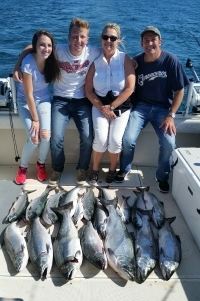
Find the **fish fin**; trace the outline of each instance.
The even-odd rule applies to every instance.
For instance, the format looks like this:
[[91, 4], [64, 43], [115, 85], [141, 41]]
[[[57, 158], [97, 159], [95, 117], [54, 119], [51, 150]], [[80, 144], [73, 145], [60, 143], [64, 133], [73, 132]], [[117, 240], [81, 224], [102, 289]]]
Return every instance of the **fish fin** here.
[[149, 191], [150, 187], [151, 186], [137, 186], [133, 188], [133, 192], [136, 193], [134, 192], [138, 193], [146, 191]]
[[176, 217], [177, 216], [172, 216], [174, 217], [166, 218], [166, 221], [170, 224], [175, 221]]
[[37, 189], [31, 190], [25, 190], [21, 189], [25, 192], [23, 193], [30, 194], [34, 192], [38, 190]]
[[198, 214], [200, 214], [200, 209], [196, 208], [198, 209], [196, 209]]

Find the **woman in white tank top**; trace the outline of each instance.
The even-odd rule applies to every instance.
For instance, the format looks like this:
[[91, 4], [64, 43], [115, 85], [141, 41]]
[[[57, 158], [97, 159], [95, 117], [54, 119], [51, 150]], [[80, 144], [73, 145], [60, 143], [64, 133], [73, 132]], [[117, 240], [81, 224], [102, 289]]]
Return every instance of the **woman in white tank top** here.
[[90, 177], [90, 182], [95, 185], [97, 183], [100, 165], [103, 154], [108, 150], [110, 162], [109, 171], [106, 177], [106, 182], [111, 183], [114, 179], [118, 160], [122, 144], [122, 138], [128, 121], [130, 110], [130, 104], [129, 97], [133, 92], [135, 84], [135, 73], [131, 59], [123, 52], [119, 51], [118, 47], [121, 41], [120, 34], [120, 27], [114, 23], [108, 23], [104, 28], [101, 35], [102, 47], [102, 53], [94, 62], [91, 66], [87, 75], [85, 88], [87, 97], [93, 104], [92, 112], [94, 132], [95, 135], [93, 143], [93, 160], [92, 171]]

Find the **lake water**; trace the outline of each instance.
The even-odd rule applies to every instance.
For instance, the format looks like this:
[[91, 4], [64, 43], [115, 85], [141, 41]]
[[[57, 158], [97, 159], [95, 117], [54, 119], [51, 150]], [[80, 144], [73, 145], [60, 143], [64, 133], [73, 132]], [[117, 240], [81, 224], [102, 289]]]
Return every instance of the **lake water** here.
[[26, 1], [20, 0], [5, 0], [1, 2], [0, 27], [0, 77], [8, 76], [11, 73], [19, 53], [26, 45], [30, 43], [34, 32], [41, 28], [47, 29], [53, 33], [58, 43], [65, 40], [67, 36], [69, 22], [74, 17], [80, 17], [86, 19], [90, 22], [90, 43], [99, 45], [101, 31], [105, 23], [110, 22], [117, 22], [121, 27], [122, 33], [124, 40], [125, 51], [132, 56], [141, 51], [140, 44], [140, 33], [146, 25], [155, 25], [160, 29], [163, 39], [163, 49], [176, 54], [184, 66], [188, 56], [192, 59], [195, 68], [200, 76], [200, 34], [199, 23], [200, 1], [188, 0], [154, 0], [150, 1], [146, 0], [104, 0], [98, 1], [86, 0], [49, 0], [45, 1], [33, 0]]

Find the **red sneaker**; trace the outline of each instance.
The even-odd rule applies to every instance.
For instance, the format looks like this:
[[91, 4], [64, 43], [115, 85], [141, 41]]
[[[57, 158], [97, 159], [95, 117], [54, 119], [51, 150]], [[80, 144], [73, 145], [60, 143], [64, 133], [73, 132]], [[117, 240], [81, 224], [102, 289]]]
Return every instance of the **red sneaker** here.
[[26, 180], [27, 168], [21, 167], [19, 167], [15, 178], [15, 182], [17, 185], [21, 185], [25, 183]]
[[45, 164], [40, 164], [42, 163], [37, 162], [36, 167], [37, 175], [37, 179], [42, 182], [46, 180], [47, 179], [47, 175], [45, 167]]

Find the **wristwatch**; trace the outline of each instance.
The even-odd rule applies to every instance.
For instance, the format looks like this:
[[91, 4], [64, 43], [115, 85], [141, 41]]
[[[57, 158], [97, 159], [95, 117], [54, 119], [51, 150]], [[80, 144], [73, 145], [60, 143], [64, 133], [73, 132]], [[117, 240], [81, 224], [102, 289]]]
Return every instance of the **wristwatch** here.
[[173, 112], [169, 112], [168, 115], [169, 116], [173, 118], [173, 120], [176, 116], [177, 115]]

